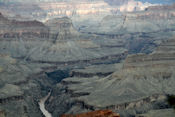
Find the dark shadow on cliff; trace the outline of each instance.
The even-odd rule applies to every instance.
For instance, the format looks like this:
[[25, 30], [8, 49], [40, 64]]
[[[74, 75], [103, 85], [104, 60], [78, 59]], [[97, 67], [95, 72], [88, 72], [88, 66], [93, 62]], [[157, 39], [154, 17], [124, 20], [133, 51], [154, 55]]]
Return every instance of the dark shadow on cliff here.
[[175, 95], [167, 95], [167, 100], [170, 106], [175, 109]]
[[70, 74], [70, 70], [66, 69], [67, 70], [59, 70], [52, 72], [46, 73], [46, 75], [50, 78], [56, 83], [60, 82], [61, 80], [70, 76], [69, 72]]

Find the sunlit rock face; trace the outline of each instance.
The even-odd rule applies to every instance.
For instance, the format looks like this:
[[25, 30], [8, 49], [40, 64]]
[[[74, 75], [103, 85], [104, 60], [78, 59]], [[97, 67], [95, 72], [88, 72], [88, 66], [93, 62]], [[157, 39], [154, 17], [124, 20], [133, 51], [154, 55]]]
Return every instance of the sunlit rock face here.
[[139, 12], [128, 12], [123, 13], [120, 15], [109, 15], [105, 16], [102, 20], [99, 21], [99, 24], [88, 26], [85, 24], [81, 24], [77, 22], [75, 23], [77, 28], [81, 27], [80, 28], [80, 31], [85, 32], [97, 33], [114, 34], [126, 34], [126, 32], [129, 33], [146, 33], [155, 31], [168, 30], [174, 30], [175, 10], [175, 9], [174, 5], [170, 5], [168, 6], [151, 6], [146, 9], [146, 10]]
[[148, 2], [142, 2], [138, 0], [105, 0], [107, 3], [113, 6], [114, 6], [118, 7], [118, 11], [123, 12], [127, 12], [140, 11], [145, 10], [147, 7], [156, 5], [157, 4], [152, 4]]
[[[74, 1], [57, 1], [37, 2], [32, 3], [30, 2], [25, 2], [21, 1], [19, 2], [6, 4], [1, 7], [0, 8], [4, 13], [10, 13], [8, 14], [12, 16], [15, 14], [19, 14], [24, 17], [35, 18], [46, 21], [46, 20], [51, 18], [67, 16], [70, 17], [77, 15], [90, 15], [96, 14], [98, 15], [110, 13], [110, 11], [112, 8], [106, 2], [102, 1], [88, 1], [86, 0], [82, 1], [78, 1], [72, 0]], [[22, 10], [19, 10], [20, 9]], [[32, 11], [34, 12], [31, 12]], [[26, 15], [27, 14], [29, 15]]]
[[41, 3], [40, 2], [39, 7], [42, 9], [48, 12], [48, 14], [47, 12], [48, 17], [55, 15], [60, 16], [66, 16], [81, 15], [96, 14], [100, 14], [108, 12], [110, 12], [111, 9], [109, 5], [106, 3], [102, 1], [92, 2], [79, 2], [73, 1], [75, 2], [64, 2], [48, 3]]
[[155, 6], [153, 4], [149, 3], [144, 3], [137, 1], [131, 0], [129, 1], [123, 5], [120, 6], [119, 9], [120, 12], [129, 12], [138, 11], [142, 11], [149, 7], [150, 6]]
[[63, 115], [60, 117], [98, 117], [96, 116], [101, 117], [120, 117], [119, 114], [115, 113], [114, 113], [110, 110], [98, 110], [100, 111], [96, 111], [84, 113], [75, 115]]
[[145, 7], [146, 8], [153, 5], [149, 3], [144, 3], [137, 1], [132, 0], [120, 2], [121, 1], [117, 1], [115, 6], [111, 6], [111, 4], [103, 1], [98, 0], [96, 1], [76, 1], [66, 2], [44, 3], [44, 2], [39, 4], [39, 7], [44, 10], [47, 11], [47, 16], [50, 17], [55, 16], [53, 15], [62, 16], [68, 16], [70, 17], [76, 15], [90, 15], [94, 14], [95, 15], [110, 14], [113, 12], [111, 11], [122, 12], [129, 12], [136, 11], [145, 10]]
[[93, 1], [87, 0], [79, 1], [81, 0], [75, 1], [77, 0], [67, 1], [63, 1], [36, 1], [32, 2], [32, 3], [28, 1], [8, 2], [5, 4], [1, 5], [0, 9], [5, 15], [5, 13], [11, 16], [15, 17], [15, 15], [21, 15], [22, 17], [26, 17], [32, 19], [37, 19], [43, 21], [45, 21], [51, 18], [61, 17], [65, 16], [69, 17], [78, 16], [86, 16], [90, 15], [103, 16], [117, 13], [121, 12], [125, 12], [140, 11], [144, 10], [148, 7], [153, 5], [149, 3], [143, 3], [139, 1], [132, 0], [112, 1], [95, 0]]

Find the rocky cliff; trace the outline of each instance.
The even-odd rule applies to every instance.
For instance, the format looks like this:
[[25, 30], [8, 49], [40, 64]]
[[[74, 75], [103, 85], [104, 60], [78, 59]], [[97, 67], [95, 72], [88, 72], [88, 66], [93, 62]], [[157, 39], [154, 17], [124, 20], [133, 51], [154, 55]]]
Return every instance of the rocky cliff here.
[[[23, 117], [32, 116], [41, 117], [42, 115], [38, 107], [37, 102], [42, 96], [40, 96], [45, 94], [41, 92], [41, 88], [47, 87], [49, 86], [49, 82], [47, 80], [47, 82], [39, 78], [41, 74], [42, 77], [42, 71], [41, 67], [47, 67], [47, 65], [31, 64], [29, 64], [23, 61], [19, 61], [13, 58], [9, 55], [5, 55], [1, 53], [0, 58], [0, 85], [0, 116], [5, 117], [14, 117], [25, 116]], [[45, 84], [45, 86], [43, 85], [41, 84]], [[44, 73], [43, 76], [44, 78]]]
[[[46, 102], [46, 109], [55, 117], [62, 114], [71, 114], [82, 113], [91, 111], [109, 109], [125, 117], [134, 116], [146, 113], [152, 110], [170, 108], [166, 100], [166, 94], [174, 94], [174, 53], [175, 39], [168, 40], [174, 33], [174, 19], [173, 10], [163, 12], [159, 11], [155, 12], [148, 10], [141, 12], [127, 13], [123, 15], [109, 16], [104, 18], [101, 23], [101, 27], [91, 30], [91, 26], [85, 27], [86, 32], [81, 33], [82, 30], [77, 28], [70, 19], [66, 17], [53, 19], [43, 23], [36, 21], [32, 21], [12, 20], [1, 15], [1, 25], [0, 29], [3, 36], [7, 32], [10, 36], [0, 37], [0, 94], [0, 114], [10, 117], [26, 116], [41, 117], [42, 115], [38, 105], [38, 101], [52, 89], [50, 97]], [[118, 24], [113, 27], [120, 27], [119, 24], [122, 26], [121, 31], [113, 30], [112, 24]], [[20, 35], [18, 37], [13, 37], [14, 32]], [[43, 31], [48, 36], [41, 36]], [[156, 27], [150, 28], [154, 23]], [[136, 22], [137, 25], [133, 25], [133, 21]], [[158, 21], [160, 17], [161, 23]], [[105, 32], [109, 29], [109, 33]], [[135, 54], [141, 52], [143, 54]], [[104, 27], [109, 25], [109, 28]]]
[[[122, 67], [112, 74], [104, 78], [97, 77], [91, 78], [68, 78], [63, 80], [61, 84], [58, 84], [56, 88], [54, 93], [61, 96], [59, 98], [53, 97], [49, 102], [48, 106], [51, 112], [55, 113], [52, 107], [60, 109], [58, 105], [64, 104], [67, 109], [67, 113], [74, 113], [86, 111], [90, 110], [107, 109], [111, 109], [116, 112], [118, 112], [123, 116], [134, 116], [137, 114], [144, 113], [150, 110], [162, 109], [171, 108], [166, 101], [166, 94], [174, 94], [174, 72], [173, 74], [174, 66], [174, 58], [173, 60], [174, 55], [175, 39], [171, 39], [163, 42], [153, 53], [147, 55], [145, 54], [140, 54], [132, 55], [128, 56], [124, 62]], [[61, 102], [57, 100], [62, 100], [63, 96], [67, 98], [66, 102]], [[55, 106], [51, 105], [55, 102]], [[61, 92], [58, 91], [60, 88]]]
[[64, 17], [62, 18], [58, 18], [50, 20], [47, 21], [46, 24], [49, 28], [49, 32], [50, 32], [49, 34], [51, 39], [54, 39], [55, 43], [56, 41], [57, 40], [66, 40], [78, 38], [79, 34], [78, 31], [75, 30], [72, 23], [71, 19], [67, 18], [68, 17]]
[[[27, 22], [8, 20], [6, 17], [6, 21], [2, 16], [2, 23], [3, 27], [1, 29], [2, 35], [1, 42], [1, 49], [3, 53], [12, 55], [14, 58], [24, 59], [28, 61], [44, 63], [48, 63], [65, 65], [66, 64], [85, 63], [89, 62], [91, 63], [106, 60], [110, 57], [111, 59], [118, 58], [118, 60], [126, 55], [127, 50], [122, 46], [112, 47], [114, 48], [106, 47], [99, 47], [102, 45], [95, 42], [97, 40], [91, 40], [85, 35], [78, 33], [72, 24], [71, 19], [64, 17], [65, 18], [60, 18], [49, 20], [44, 24], [37, 21], [25, 21]], [[6, 47], [7, 43], [11, 46]], [[15, 38], [14, 35], [19, 35]], [[109, 48], [110, 50], [105, 49]]]
[[48, 17], [50, 17], [54, 15], [59, 16], [70, 16], [68, 17], [75, 15], [83, 15], [96, 14], [100, 14], [109, 13], [111, 8], [110, 7], [108, 4], [102, 1], [87, 2], [85, 1], [75, 1], [71, 2], [61, 2], [51, 3], [53, 2], [47, 3], [43, 3], [39, 4], [39, 7], [44, 10], [48, 12], [47, 13]]
[[[2, 115], [7, 117], [30, 116], [36, 117], [40, 117], [43, 115], [39, 109], [38, 103], [39, 99], [43, 96], [47, 94], [48, 90], [53, 88], [54, 84], [55, 84], [62, 79], [61, 75], [59, 74], [61, 78], [50, 78], [48, 74], [54, 70], [59, 69], [64, 69], [69, 68], [67, 71], [72, 68], [77, 67], [77, 68], [86, 66], [87, 64], [104, 63], [110, 63], [114, 61], [119, 61], [125, 57], [127, 53], [127, 51], [122, 44], [124, 42], [114, 43], [117, 45], [121, 45], [123, 46], [115, 46], [111, 48], [110, 44], [100, 43], [93, 40], [89, 39], [89, 35], [83, 34], [78, 33], [75, 29], [70, 19], [65, 17], [56, 19], [50, 20], [44, 24], [40, 22], [36, 21], [23, 21], [11, 20], [5, 17], [1, 13], [1, 31], [3, 36], [0, 39], [1, 43], [0, 50], [0, 101], [0, 110], [2, 110]], [[48, 36], [41, 37], [40, 35], [42, 31], [47, 31]], [[19, 34], [19, 37], [14, 37], [13, 34]], [[4, 36], [7, 32], [10, 36]], [[108, 38], [100, 38], [99, 39], [105, 40]], [[23, 33], [28, 33], [31, 35], [26, 35]], [[91, 35], [90, 37], [95, 37]]]
[[97, 111], [85, 113], [74, 115], [63, 115], [60, 117], [98, 117], [96, 116], [101, 117], [120, 117], [119, 114], [115, 113], [114, 113], [110, 110], [101, 110]]
[[10, 20], [6, 18], [1, 14], [0, 15], [0, 23], [1, 27], [0, 32], [0, 37], [3, 38], [16, 38], [25, 37], [23, 36], [31, 38], [34, 36], [41, 38], [48, 38], [49, 34], [48, 34], [49, 32], [47, 31], [49, 31], [47, 27], [42, 23], [37, 21], [22, 21]]
[[[148, 8], [147, 10], [140, 12], [123, 13], [119, 15], [108, 15], [105, 17], [100, 21], [97, 22], [100, 24], [93, 25], [90, 27], [82, 24], [84, 27], [79, 29], [81, 29], [80, 32], [87, 32], [99, 34], [103, 33], [104, 34], [126, 34], [126, 32], [129, 33], [143, 33], [156, 32], [164, 30], [174, 30], [174, 19], [175, 21], [174, 9], [173, 5], [170, 5], [166, 7], [165, 6], [159, 7], [157, 6]], [[75, 25], [78, 27], [82, 27], [81, 24], [79, 24]]]
[[87, 78], [93, 78], [95, 76], [104, 77], [109, 75], [113, 73], [116, 69], [120, 69], [122, 66], [122, 64], [118, 64], [120, 63], [116, 64], [106, 64], [94, 65], [88, 66], [82, 69], [74, 69], [72, 70], [70, 75], [72, 76], [70, 77], [74, 77]]
[[85, 17], [89, 15], [93, 16], [94, 15], [97, 17], [102, 16], [109, 15], [113, 13], [125, 12], [140, 11], [144, 10], [148, 7], [150, 6], [154, 6], [153, 4], [149, 3], [143, 3], [139, 1], [131, 0], [118, 1], [112, 0], [114, 1], [104, 0], [84, 0], [82, 1], [78, 0], [73, 0], [69, 1], [65, 0], [59, 0], [57, 1], [36, 1], [32, 3], [28, 1], [29, 2], [25, 1], [15, 2], [16, 1], [8, 2], [0, 6], [1, 12], [4, 12], [2, 13], [7, 14], [7, 12], [9, 16], [15, 17], [15, 15], [19, 15], [23, 17], [26, 17], [31, 19], [35, 19], [37, 18], [39, 20], [45, 21], [49, 18], [53, 18], [66, 16], [68, 17], [79, 16], [83, 16]]

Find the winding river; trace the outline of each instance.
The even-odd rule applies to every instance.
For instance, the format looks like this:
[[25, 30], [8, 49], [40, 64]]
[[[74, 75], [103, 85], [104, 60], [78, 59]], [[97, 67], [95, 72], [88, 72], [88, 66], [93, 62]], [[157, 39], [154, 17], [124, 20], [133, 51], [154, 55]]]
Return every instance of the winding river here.
[[48, 95], [41, 99], [40, 98], [39, 105], [40, 109], [45, 117], [52, 117], [51, 113], [48, 112], [45, 108], [45, 103], [46, 101], [49, 97], [51, 93], [50, 91], [48, 94]]

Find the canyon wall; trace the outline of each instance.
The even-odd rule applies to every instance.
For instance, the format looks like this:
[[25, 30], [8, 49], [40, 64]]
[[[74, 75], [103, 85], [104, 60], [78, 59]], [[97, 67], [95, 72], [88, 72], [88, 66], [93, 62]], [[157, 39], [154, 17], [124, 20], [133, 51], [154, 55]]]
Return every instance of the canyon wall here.
[[128, 0], [120, 2], [121, 1], [114, 1], [118, 3], [111, 5], [111, 1], [95, 0], [93, 1], [89, 0], [77, 1], [75, 0], [67, 1], [61, 0], [63, 1], [39, 1], [41, 2], [36, 1], [32, 3], [31, 2], [21, 1], [17, 2], [13, 1], [11, 4], [11, 2], [1, 5], [0, 9], [4, 14], [8, 14], [8, 16], [10, 16], [14, 18], [20, 18], [15, 16], [21, 16], [27, 19], [37, 19], [43, 21], [45, 21], [51, 18], [61, 17], [65, 16], [69, 17], [80, 16], [86, 17], [90, 15], [92, 16], [94, 15], [97, 17], [103, 17], [107, 15], [113, 14], [117, 14], [121, 12], [125, 12], [142, 11], [149, 7], [150, 6], [156, 6], [153, 4], [147, 3], [143, 3], [139, 1], [131, 0], [128, 1]]
[[25, 37], [23, 36], [32, 38], [34, 36], [42, 38], [48, 38], [49, 36], [49, 31], [47, 27], [42, 23], [35, 20], [36, 21], [22, 21], [10, 20], [6, 18], [1, 14], [0, 15], [0, 23], [1, 27], [0, 32], [0, 37], [3, 38], [16, 38]]
[[[1, 33], [0, 42], [0, 115], [10, 117], [26, 116], [39, 117], [43, 116], [39, 108], [38, 101], [52, 89], [53, 89], [49, 98], [46, 102], [46, 108], [55, 117], [62, 114], [77, 113], [98, 110], [108, 109], [127, 117], [145, 113], [150, 110], [170, 108], [166, 101], [166, 94], [174, 94], [174, 53], [175, 39], [168, 40], [174, 33], [174, 9], [170, 7], [170, 10], [160, 11], [154, 12], [148, 9], [141, 12], [125, 13], [121, 15], [107, 16], [99, 23], [97, 23], [98, 27], [84, 26], [88, 21], [82, 22], [85, 30], [81, 29], [82, 24], [77, 28], [72, 20], [66, 17], [50, 19], [43, 23], [33, 20], [29, 21], [15, 20], [0, 15], [0, 31]], [[105, 5], [100, 3], [96, 5], [87, 3], [80, 6], [83, 10], [81, 15], [89, 15], [89, 11], [85, 12], [83, 6], [96, 9]], [[58, 5], [50, 4], [51, 9], [41, 3], [46, 10], [57, 9], [65, 9]], [[66, 4], [62, 6], [66, 9], [73, 7]], [[135, 54], [141, 52], [143, 54]], [[134, 54], [128, 56], [128, 54]], [[71, 77], [65, 79], [65, 77]]]
[[[57, 105], [64, 103], [65, 107], [70, 111], [66, 111], [66, 113], [76, 113], [92, 110], [110, 109], [116, 112], [120, 113], [120, 115], [125, 117], [134, 116], [137, 114], [148, 112], [149, 110], [164, 109], [171, 108], [166, 101], [166, 94], [174, 94], [174, 89], [173, 87], [175, 82], [174, 77], [174, 64], [175, 40], [174, 38], [162, 42], [158, 48], [153, 52], [149, 54], [143, 54], [129, 55], [126, 59], [123, 64], [118, 66], [118, 70], [111, 75], [104, 77], [99, 76], [81, 77], [75, 76], [72, 78], [65, 78], [62, 82], [58, 84], [53, 93], [60, 95], [60, 97], [54, 97], [54, 94], [53, 95], [52, 99], [48, 100], [48, 107], [52, 107], [48, 109], [53, 113], [60, 111], [54, 111], [52, 105], [55, 101], [59, 104], [55, 104], [54, 108], [59, 108], [59, 106]], [[67, 98], [67, 102], [61, 102], [57, 100], [62, 100], [63, 96]], [[78, 72], [84, 72], [83, 70]], [[88, 72], [88, 69], [85, 71]]]

